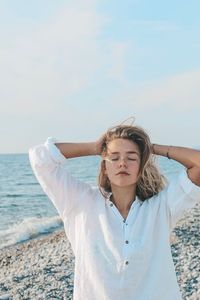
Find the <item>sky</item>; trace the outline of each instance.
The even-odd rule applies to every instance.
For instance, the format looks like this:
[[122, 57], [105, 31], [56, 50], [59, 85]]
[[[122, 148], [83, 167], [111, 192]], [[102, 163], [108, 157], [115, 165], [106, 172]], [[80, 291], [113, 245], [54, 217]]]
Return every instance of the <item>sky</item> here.
[[[97, 140], [109, 127], [120, 124], [129, 117], [134, 116], [136, 125], [142, 126], [148, 132], [153, 143], [193, 147], [200, 147], [200, 111], [200, 1], [170, 0], [166, 1], [132, 0], [119, 1], [109, 0], [75, 0], [71, 1], [57, 0], [0, 0], [0, 132], [1, 136], [0, 153], [27, 153], [31, 146], [45, 142], [47, 137], [52, 136], [63, 142], [88, 142]], [[129, 119], [126, 124], [132, 123]]]

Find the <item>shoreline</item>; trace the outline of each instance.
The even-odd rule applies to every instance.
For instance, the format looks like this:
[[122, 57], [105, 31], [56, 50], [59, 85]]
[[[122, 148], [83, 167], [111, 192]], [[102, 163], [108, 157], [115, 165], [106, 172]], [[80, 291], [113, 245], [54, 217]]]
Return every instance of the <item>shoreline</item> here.
[[[67, 299], [72, 300], [74, 273], [74, 256], [69, 242], [63, 229], [59, 229], [54, 232], [46, 234], [30, 240], [21, 242], [15, 245], [4, 248], [0, 250], [0, 300], [41, 299]], [[178, 281], [183, 298], [183, 300], [196, 300], [200, 299], [200, 276], [199, 272], [200, 266], [199, 254], [200, 244], [200, 204], [197, 204], [177, 225], [170, 237], [172, 254]]]

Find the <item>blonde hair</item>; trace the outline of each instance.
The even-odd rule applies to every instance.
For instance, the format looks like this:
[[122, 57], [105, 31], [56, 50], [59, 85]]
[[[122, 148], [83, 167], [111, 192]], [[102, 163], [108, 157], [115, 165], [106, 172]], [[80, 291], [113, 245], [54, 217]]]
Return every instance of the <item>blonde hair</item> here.
[[[151, 144], [150, 139], [148, 135], [145, 130], [138, 126], [126, 125], [117, 125], [119, 126], [111, 127], [105, 134], [104, 139], [102, 145], [101, 153], [102, 157], [106, 156], [107, 152], [107, 147], [108, 143], [115, 139], [119, 138], [123, 139], [127, 139], [133, 142], [138, 145], [141, 157], [140, 167], [139, 172], [139, 179], [137, 183], [136, 190], [136, 195], [143, 201], [157, 194], [164, 188], [165, 184], [165, 178], [159, 171], [155, 163], [153, 155], [151, 153]], [[102, 160], [98, 179], [98, 183], [100, 190], [104, 196], [111, 191], [111, 185], [109, 179], [105, 173], [105, 160]]]

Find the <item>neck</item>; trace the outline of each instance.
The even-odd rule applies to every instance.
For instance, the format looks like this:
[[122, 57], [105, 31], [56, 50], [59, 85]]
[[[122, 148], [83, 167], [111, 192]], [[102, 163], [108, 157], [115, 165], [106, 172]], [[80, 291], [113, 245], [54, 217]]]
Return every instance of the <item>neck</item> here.
[[132, 204], [135, 199], [136, 193], [136, 186], [122, 187], [112, 186], [112, 193], [111, 200], [115, 205], [121, 213], [126, 214], [128, 213]]

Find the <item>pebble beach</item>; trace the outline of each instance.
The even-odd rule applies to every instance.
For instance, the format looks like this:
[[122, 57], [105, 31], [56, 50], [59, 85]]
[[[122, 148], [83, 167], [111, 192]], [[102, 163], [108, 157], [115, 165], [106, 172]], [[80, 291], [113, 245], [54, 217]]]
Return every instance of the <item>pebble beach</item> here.
[[[69, 242], [63, 230], [60, 230], [48, 235], [44, 235], [39, 238], [5, 248], [0, 250], [0, 300], [17, 300], [24, 299], [28, 300], [47, 299], [72, 299], [73, 290], [74, 268], [74, 256]], [[200, 300], [200, 204], [197, 204], [177, 225], [171, 235], [171, 249], [180, 288], [182, 294], [183, 300]]]

